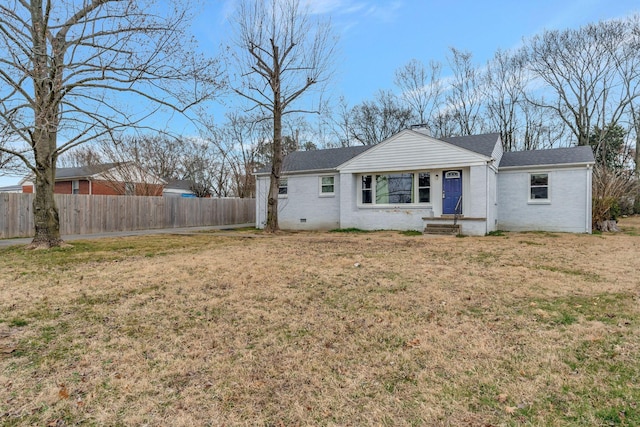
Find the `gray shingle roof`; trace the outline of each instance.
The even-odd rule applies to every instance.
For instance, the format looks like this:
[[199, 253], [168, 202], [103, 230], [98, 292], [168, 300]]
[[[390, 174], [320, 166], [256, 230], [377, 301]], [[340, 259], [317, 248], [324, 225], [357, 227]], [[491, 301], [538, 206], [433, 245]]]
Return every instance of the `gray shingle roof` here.
[[[327, 149], [303, 151], [296, 151], [289, 154], [284, 159], [282, 171], [286, 173], [291, 172], [330, 170], [334, 169], [341, 164], [349, 160], [374, 146], [354, 146], [350, 147]], [[257, 171], [258, 174], [269, 173], [271, 168], [267, 167]]]
[[[343, 163], [375, 146], [356, 146], [351, 147], [293, 152], [286, 156], [283, 163], [283, 173], [310, 171], [333, 170]], [[499, 166], [504, 167], [535, 166], [549, 165], [593, 163], [594, 159], [591, 147], [573, 147], [571, 148], [564, 148], [515, 152], [508, 152], [504, 153]], [[441, 140], [461, 148], [486, 156], [491, 157], [499, 136], [498, 132], [478, 135], [442, 138]], [[269, 173], [271, 168], [263, 168], [256, 172], [262, 174]]]
[[195, 184], [194, 180], [180, 179], [176, 179], [174, 180], [169, 180], [165, 186], [165, 190], [184, 190], [191, 191]]
[[579, 146], [575, 147], [513, 152], [505, 152], [501, 160], [499, 167], [514, 167], [571, 164], [577, 164], [594, 163], [594, 157], [591, 147], [587, 146]]
[[466, 149], [488, 157], [491, 157], [497, 141], [499, 137], [499, 133], [491, 133], [487, 134], [443, 138], [440, 139], [458, 147]]
[[100, 173], [111, 169], [118, 165], [117, 163], [108, 163], [104, 164], [80, 167], [64, 168], [56, 168], [56, 179], [73, 178], [86, 178]]

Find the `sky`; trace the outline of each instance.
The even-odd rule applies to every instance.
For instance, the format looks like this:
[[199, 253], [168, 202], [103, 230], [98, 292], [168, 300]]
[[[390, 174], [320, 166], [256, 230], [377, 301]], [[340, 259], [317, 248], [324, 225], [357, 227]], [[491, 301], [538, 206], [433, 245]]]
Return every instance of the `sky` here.
[[[394, 71], [414, 58], [427, 64], [432, 60], [445, 64], [451, 47], [472, 53], [475, 65], [484, 65], [498, 49], [507, 50], [519, 47], [523, 41], [545, 30], [576, 28], [587, 23], [640, 13], [640, 2], [635, 0], [392, 0], [307, 0], [313, 13], [331, 20], [334, 31], [339, 36], [335, 76], [327, 90], [333, 100], [343, 95], [350, 106], [372, 98], [379, 89], [393, 89]], [[192, 29], [201, 49], [214, 55], [225, 45], [232, 30], [230, 22], [237, 0], [203, 0], [203, 5], [193, 23]], [[20, 177], [0, 177], [0, 186], [11, 185], [19, 181]], [[215, 114], [218, 121], [222, 119], [224, 107], [218, 106]], [[444, 68], [442, 75], [446, 78], [447, 72]]]

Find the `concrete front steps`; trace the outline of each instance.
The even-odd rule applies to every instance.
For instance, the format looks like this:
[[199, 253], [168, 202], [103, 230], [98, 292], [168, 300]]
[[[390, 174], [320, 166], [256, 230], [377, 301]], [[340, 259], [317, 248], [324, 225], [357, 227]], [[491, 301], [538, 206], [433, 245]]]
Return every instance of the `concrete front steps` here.
[[435, 235], [456, 235], [460, 234], [460, 224], [452, 225], [454, 224], [427, 224], [422, 234]]

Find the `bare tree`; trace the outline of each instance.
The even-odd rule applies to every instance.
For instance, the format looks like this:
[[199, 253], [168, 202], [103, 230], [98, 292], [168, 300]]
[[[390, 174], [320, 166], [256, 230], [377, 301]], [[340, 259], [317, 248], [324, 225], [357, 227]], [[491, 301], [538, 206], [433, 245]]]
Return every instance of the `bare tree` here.
[[472, 64], [472, 53], [465, 51], [461, 51], [455, 48], [451, 48], [451, 54], [448, 58], [449, 65], [453, 73], [446, 97], [449, 111], [452, 116], [457, 123], [458, 127], [458, 135], [470, 135], [483, 131], [482, 115], [480, 114], [482, 106], [481, 80], [478, 69]]
[[348, 113], [351, 116], [342, 120], [350, 124], [349, 134], [352, 139], [364, 145], [372, 145], [377, 144], [402, 130], [406, 129], [415, 122], [415, 117], [409, 107], [403, 106], [392, 92], [380, 90], [373, 101], [364, 101], [360, 104], [353, 107]]
[[429, 124], [434, 112], [440, 107], [440, 99], [443, 92], [442, 81], [440, 77], [442, 66], [439, 62], [430, 61], [428, 70], [423, 63], [416, 59], [412, 59], [406, 64], [395, 71], [394, 83], [401, 91], [401, 97], [412, 109], [418, 120], [421, 124]]
[[247, 116], [236, 113], [227, 114], [226, 122], [219, 132], [219, 137], [215, 139], [220, 141], [221, 149], [228, 153], [229, 160], [228, 165], [230, 169], [233, 194], [238, 197], [255, 197], [255, 177], [252, 172], [264, 165], [259, 159], [260, 145], [269, 138], [270, 130], [264, 126], [265, 122], [257, 120], [251, 116]]
[[298, 108], [294, 104], [302, 95], [313, 87], [320, 87], [330, 76], [335, 44], [329, 24], [313, 20], [308, 10], [302, 8], [299, 0], [243, 0], [240, 5], [236, 16], [237, 34], [235, 42], [237, 49], [236, 55], [242, 84], [236, 87], [235, 91], [249, 102], [256, 111], [267, 111], [267, 117], [273, 122], [273, 141], [271, 153], [271, 170], [267, 209], [266, 231], [273, 232], [278, 231], [278, 188], [282, 165], [282, 120], [284, 115], [296, 112], [318, 112], [318, 109]]
[[[542, 34], [534, 37], [527, 43], [526, 50], [528, 67], [535, 77], [545, 84], [540, 91], [546, 98], [538, 98], [528, 94], [528, 99], [533, 104], [552, 111], [570, 131], [578, 145], [588, 145], [592, 129], [597, 126], [604, 132], [612, 125], [617, 124], [629, 106], [640, 94], [640, 66], [638, 52], [638, 33], [637, 17], [620, 20], [604, 21], [579, 28], [559, 31], [546, 31]], [[599, 139], [604, 140], [607, 136], [603, 133]]]
[[228, 156], [213, 139], [203, 138], [177, 138], [166, 135], [143, 135], [139, 136], [126, 136], [116, 140], [104, 139], [97, 143], [78, 147], [65, 153], [60, 160], [61, 165], [76, 167], [81, 166], [95, 166], [103, 164], [113, 165], [108, 171], [102, 173], [106, 185], [122, 194], [123, 182], [135, 183], [135, 195], [157, 196], [162, 194], [160, 186], [161, 181], [186, 180], [191, 182], [190, 189], [199, 197], [217, 196], [221, 197], [230, 195]]
[[[132, 110], [133, 106], [143, 104], [182, 112], [194, 104], [210, 97], [215, 89], [217, 67], [210, 59], [196, 58], [184, 32], [187, 26], [189, 6], [180, 1], [155, 4], [153, 0], [10, 0], [0, 4], [0, 127], [7, 124], [29, 149], [27, 154], [5, 147], [0, 150], [18, 157], [35, 176], [35, 195], [34, 202], [35, 236], [32, 243], [33, 247], [50, 247], [61, 245], [58, 213], [53, 196], [56, 163], [60, 154], [89, 140], [115, 135], [118, 131], [142, 125], [144, 119], [155, 111], [148, 109]], [[131, 102], [134, 96], [142, 97], [146, 102]], [[196, 80], [199, 84], [183, 85]]]
[[520, 56], [499, 50], [488, 64], [484, 77], [483, 89], [485, 96], [487, 119], [500, 133], [504, 151], [512, 151], [517, 148], [518, 134], [518, 128], [521, 121], [520, 106], [523, 101], [523, 93], [527, 82], [523, 65]]

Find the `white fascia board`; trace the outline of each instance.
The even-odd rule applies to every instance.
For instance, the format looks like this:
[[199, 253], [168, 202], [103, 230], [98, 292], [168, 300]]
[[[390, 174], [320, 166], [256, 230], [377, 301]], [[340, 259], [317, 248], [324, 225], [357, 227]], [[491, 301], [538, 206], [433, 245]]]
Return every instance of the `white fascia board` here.
[[580, 169], [591, 168], [596, 162], [590, 162], [588, 163], [578, 163], [556, 164], [527, 165], [519, 166], [503, 166], [498, 168], [498, 172], [520, 171], [525, 170], [538, 170], [563, 169]]

